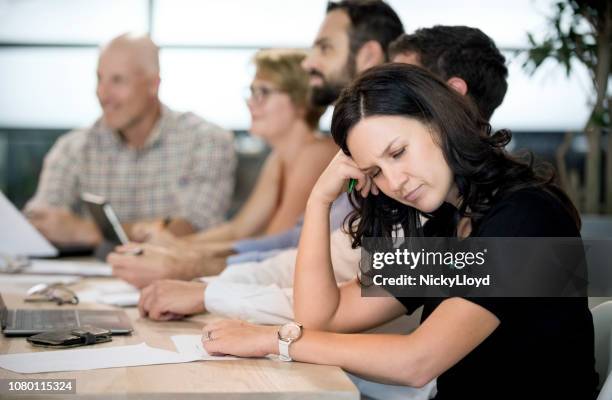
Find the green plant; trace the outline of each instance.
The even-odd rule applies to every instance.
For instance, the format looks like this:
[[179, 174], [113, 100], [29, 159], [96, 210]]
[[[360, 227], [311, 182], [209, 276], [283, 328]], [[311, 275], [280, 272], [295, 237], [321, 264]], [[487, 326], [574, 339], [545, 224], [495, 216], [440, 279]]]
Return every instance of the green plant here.
[[[612, 3], [608, 0], [566, 0], [555, 3], [554, 13], [549, 19], [549, 31], [542, 40], [537, 40], [533, 34], [527, 33], [531, 47], [527, 53], [527, 59], [523, 66], [531, 74], [540, 67], [545, 60], [553, 59], [564, 67], [568, 75], [573, 71], [575, 61], [583, 64], [587, 69], [591, 77], [593, 96], [590, 102], [591, 112], [584, 129], [589, 149], [586, 158], [584, 186], [584, 211], [591, 213], [598, 213], [602, 211], [600, 202], [601, 194], [601, 144], [603, 131], [610, 128], [610, 106], [612, 102], [608, 89], [612, 60], [611, 54], [612, 38]], [[612, 213], [612, 140], [608, 138], [607, 145], [605, 212]], [[561, 176], [567, 185], [568, 178]], [[565, 170], [565, 166], [560, 166], [560, 170]]]

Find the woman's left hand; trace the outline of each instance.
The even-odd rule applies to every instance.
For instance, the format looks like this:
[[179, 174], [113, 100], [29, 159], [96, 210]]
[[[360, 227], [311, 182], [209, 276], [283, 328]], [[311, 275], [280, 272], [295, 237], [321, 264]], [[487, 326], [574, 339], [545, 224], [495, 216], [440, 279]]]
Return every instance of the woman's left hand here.
[[203, 329], [202, 343], [207, 352], [212, 355], [231, 355], [243, 357], [263, 357], [269, 354], [278, 354], [278, 327], [257, 325], [238, 320], [221, 320], [207, 324]]

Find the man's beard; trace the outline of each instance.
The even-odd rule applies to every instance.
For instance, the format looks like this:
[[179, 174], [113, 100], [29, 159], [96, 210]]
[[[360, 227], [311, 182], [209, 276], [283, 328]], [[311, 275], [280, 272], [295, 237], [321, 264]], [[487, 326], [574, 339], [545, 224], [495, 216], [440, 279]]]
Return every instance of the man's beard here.
[[321, 86], [315, 86], [311, 87], [310, 100], [312, 105], [318, 107], [326, 107], [334, 103], [338, 98], [342, 90], [349, 85], [355, 75], [354, 62], [350, 56], [346, 64], [339, 73], [335, 74], [335, 79], [326, 79], [321, 72], [316, 70], [310, 71], [310, 75], [318, 76], [322, 79], [323, 83]]
[[312, 87], [311, 94], [311, 104], [317, 107], [326, 107], [330, 105], [336, 101], [345, 85], [336, 84], [332, 84], [325, 82], [324, 85]]

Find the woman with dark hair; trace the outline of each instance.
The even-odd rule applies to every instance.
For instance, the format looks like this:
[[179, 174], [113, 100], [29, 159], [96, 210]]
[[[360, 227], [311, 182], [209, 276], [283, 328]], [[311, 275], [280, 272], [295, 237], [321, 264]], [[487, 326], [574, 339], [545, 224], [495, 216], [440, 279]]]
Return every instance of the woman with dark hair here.
[[[275, 353], [286, 359], [335, 365], [371, 380], [420, 387], [437, 377], [437, 399], [561, 398], [592, 399], [597, 380], [594, 370], [592, 317], [584, 297], [561, 299], [448, 297], [444, 298], [362, 297], [359, 279], [338, 287], [335, 282], [329, 255], [328, 207], [342, 191], [348, 179], [356, 179], [355, 212], [349, 224], [354, 246], [361, 246], [364, 237], [390, 237], [401, 227], [404, 236], [501, 237], [579, 237], [579, 214], [562, 190], [555, 185], [551, 171], [512, 157], [503, 149], [510, 139], [510, 132], [502, 131], [491, 134], [489, 126], [470, 103], [428, 72], [413, 66], [390, 64], [370, 69], [344, 91], [335, 107], [331, 131], [341, 150], [315, 184], [309, 199], [300, 243], [294, 283], [294, 312], [298, 323], [275, 327], [262, 327], [235, 321], [222, 321], [205, 326], [204, 345], [209, 352], [254, 356]], [[346, 334], [365, 331], [416, 309], [424, 305], [421, 325], [410, 335]]]

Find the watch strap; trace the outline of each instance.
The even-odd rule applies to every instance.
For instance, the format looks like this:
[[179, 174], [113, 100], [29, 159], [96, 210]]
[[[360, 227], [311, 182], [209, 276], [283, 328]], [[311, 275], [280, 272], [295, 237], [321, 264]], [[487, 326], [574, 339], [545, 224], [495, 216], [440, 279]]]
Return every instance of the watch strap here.
[[290, 355], [289, 354], [289, 347], [292, 342], [293, 341], [288, 341], [280, 339], [278, 340], [279, 352], [279, 359], [282, 361], [293, 361]]

